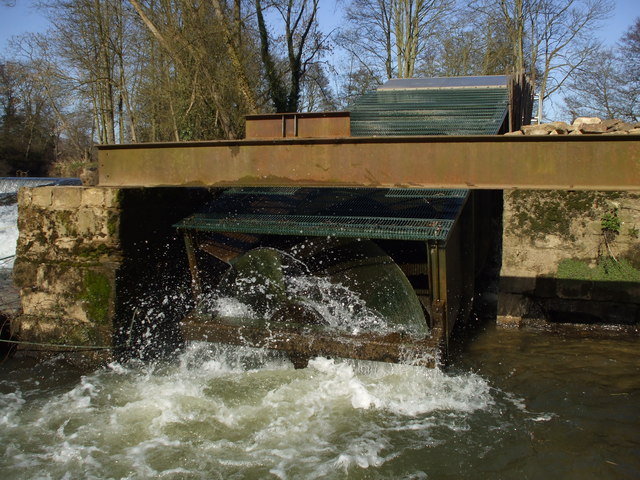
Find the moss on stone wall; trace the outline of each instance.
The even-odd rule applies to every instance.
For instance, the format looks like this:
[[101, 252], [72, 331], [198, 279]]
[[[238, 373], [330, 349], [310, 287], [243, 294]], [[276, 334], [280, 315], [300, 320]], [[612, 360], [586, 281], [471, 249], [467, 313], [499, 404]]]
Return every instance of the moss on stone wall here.
[[515, 229], [515, 233], [523, 234], [533, 239], [543, 238], [547, 235], [556, 235], [571, 242], [576, 240], [571, 231], [572, 221], [576, 218], [582, 218], [586, 220], [596, 220], [600, 214], [599, 210], [606, 209], [609, 202], [615, 201], [625, 194], [620, 192], [568, 191], [531, 191], [517, 190], [512, 192], [511, 197], [513, 212], [513, 221], [510, 227]]
[[86, 311], [89, 319], [99, 324], [110, 324], [110, 302], [112, 290], [112, 283], [108, 276], [103, 273], [93, 270], [87, 270], [84, 275], [84, 283], [83, 288], [78, 297], [78, 300], [83, 301], [86, 307]]
[[110, 237], [116, 237], [119, 231], [120, 216], [119, 212], [109, 212], [107, 220], [107, 232]]
[[87, 246], [83, 245], [76, 247], [73, 253], [77, 258], [83, 260], [81, 261], [98, 262], [102, 258], [111, 255], [115, 255], [119, 252], [113, 247], [110, 247], [105, 244], [99, 244], [97, 245], [91, 245]]
[[60, 211], [55, 211], [55, 225], [57, 225], [57, 230], [66, 236], [73, 237], [78, 236], [78, 231], [75, 213], [74, 211], [64, 210]]

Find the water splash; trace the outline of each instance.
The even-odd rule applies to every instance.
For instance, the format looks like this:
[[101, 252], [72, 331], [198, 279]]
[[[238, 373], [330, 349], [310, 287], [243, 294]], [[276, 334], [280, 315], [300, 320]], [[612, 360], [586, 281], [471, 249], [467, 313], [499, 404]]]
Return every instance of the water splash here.
[[[198, 312], [202, 316], [210, 315], [218, 318], [241, 319], [248, 324], [263, 326], [270, 323], [276, 326], [280, 323], [295, 322], [287, 310], [288, 306], [294, 305], [305, 313], [307, 322], [321, 326], [321, 330], [357, 335], [364, 332], [383, 334], [394, 332], [406, 333], [416, 338], [424, 338], [427, 334], [427, 327], [419, 302], [407, 280], [389, 257], [371, 259], [366, 249], [352, 251], [365, 259], [358, 263], [352, 259], [338, 275], [328, 275], [319, 264], [311, 266], [295, 256], [304, 250], [304, 245], [293, 248], [290, 253], [271, 248], [256, 248], [237, 258], [215, 287], [209, 290], [199, 299]], [[363, 286], [357, 282], [358, 270], [365, 268], [369, 274], [371, 268], [376, 268], [375, 273], [387, 280], [381, 285], [374, 284], [375, 279]], [[381, 256], [381, 251], [368, 242], [360, 242], [361, 245]], [[411, 307], [395, 305], [406, 300], [402, 295], [411, 295]], [[397, 293], [400, 300], [393, 302], [388, 299]], [[374, 295], [371, 290], [385, 290]], [[349, 285], [342, 283], [341, 279], [348, 281]]]
[[313, 359], [306, 370], [295, 370], [283, 355], [268, 351], [200, 343], [191, 345], [174, 364], [114, 364], [88, 375], [62, 393], [27, 403], [20, 389], [0, 396], [0, 401], [7, 413], [4, 428], [3, 478], [43, 478], [43, 471], [50, 478], [192, 478], [342, 478], [371, 468], [381, 469], [406, 451], [438, 443], [438, 429], [455, 429], [461, 418], [494, 403], [487, 383], [474, 374], [450, 376], [439, 370], [366, 362]]
[[13, 265], [18, 235], [17, 221], [18, 217], [18, 210], [16, 202], [5, 205], [0, 205], [0, 269], [11, 269]]

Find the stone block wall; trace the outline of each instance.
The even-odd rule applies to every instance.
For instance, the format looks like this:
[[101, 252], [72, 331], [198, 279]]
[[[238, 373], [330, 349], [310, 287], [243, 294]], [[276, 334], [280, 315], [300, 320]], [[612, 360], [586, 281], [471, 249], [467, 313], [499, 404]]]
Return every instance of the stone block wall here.
[[[554, 322], [599, 322], [615, 324], [640, 324], [640, 192], [588, 192], [504, 190], [502, 262], [498, 306], [498, 323], [504, 325], [517, 325], [530, 320], [542, 320]], [[617, 226], [617, 231], [605, 233], [605, 225]]]
[[122, 260], [120, 236], [120, 190], [116, 188], [78, 187], [37, 187], [21, 189], [18, 198], [19, 216], [18, 220], [19, 234], [14, 271], [14, 282], [21, 292], [22, 314], [15, 318], [12, 329], [24, 341], [60, 344], [111, 346], [112, 330], [111, 320], [114, 313], [116, 276]]
[[182, 236], [172, 225], [197, 210], [216, 193], [204, 188], [150, 188], [68, 187], [21, 188], [18, 199], [19, 216], [18, 220], [19, 236], [14, 267], [14, 282], [20, 290], [22, 312], [12, 320], [11, 335], [17, 334], [22, 341], [59, 345], [111, 346], [117, 359], [134, 355], [144, 349], [143, 355], [154, 355], [158, 352], [173, 348], [180, 343], [179, 321], [183, 318], [190, 301], [190, 275]]

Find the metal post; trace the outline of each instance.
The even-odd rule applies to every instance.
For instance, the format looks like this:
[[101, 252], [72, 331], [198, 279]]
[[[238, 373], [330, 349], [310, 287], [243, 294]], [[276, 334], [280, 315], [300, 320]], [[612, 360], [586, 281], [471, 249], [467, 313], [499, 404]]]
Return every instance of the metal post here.
[[192, 286], [194, 297], [197, 298], [201, 295], [202, 291], [202, 285], [196, 259], [195, 250], [192, 235], [190, 232], [185, 232], [184, 237], [185, 244], [187, 256], [192, 278]]

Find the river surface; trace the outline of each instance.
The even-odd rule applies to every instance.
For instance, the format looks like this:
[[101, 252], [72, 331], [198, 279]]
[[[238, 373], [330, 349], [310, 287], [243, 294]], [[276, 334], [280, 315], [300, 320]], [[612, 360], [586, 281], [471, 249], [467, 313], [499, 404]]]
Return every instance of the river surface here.
[[0, 367], [0, 443], [3, 453], [0, 463], [3, 479], [148, 478], [185, 479], [463, 479], [627, 479], [640, 478], [640, 341], [636, 338], [593, 339], [520, 330], [504, 330], [487, 327], [444, 369], [317, 358], [305, 370], [294, 370], [287, 359], [271, 352], [194, 343], [173, 362], [152, 365], [114, 364], [83, 371], [59, 357], [43, 361], [16, 358]]
[[[306, 369], [296, 371], [286, 357], [273, 352], [200, 343], [191, 344], [172, 361], [152, 364], [130, 363], [80, 367], [75, 353], [38, 360], [22, 355], [0, 365], [0, 469], [2, 479], [426, 479], [640, 479], [640, 340], [637, 336], [585, 337], [580, 335], [497, 329], [490, 325], [473, 333], [461, 347], [449, 367], [436, 369], [325, 358], [312, 359]], [[15, 204], [0, 206], [0, 257], [11, 257], [15, 250]]]

